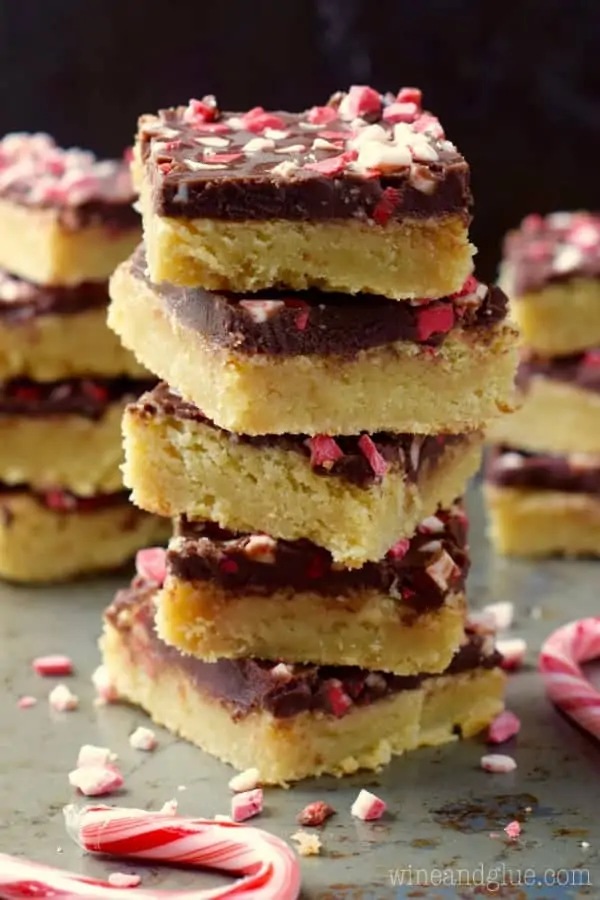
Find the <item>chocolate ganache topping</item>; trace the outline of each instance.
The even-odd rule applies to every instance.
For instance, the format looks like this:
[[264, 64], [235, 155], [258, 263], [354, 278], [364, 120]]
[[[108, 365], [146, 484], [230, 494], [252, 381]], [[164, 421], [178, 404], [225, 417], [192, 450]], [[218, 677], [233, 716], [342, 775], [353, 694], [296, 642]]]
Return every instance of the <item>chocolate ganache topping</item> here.
[[546, 358], [533, 356], [524, 359], [520, 362], [517, 377], [517, 385], [526, 392], [530, 381], [537, 376], [563, 382], [585, 390], [596, 392], [600, 391], [600, 350], [594, 350], [566, 356]]
[[70, 315], [93, 309], [101, 309], [109, 305], [108, 287], [106, 282], [86, 282], [73, 287], [66, 287], [34, 284], [0, 269], [0, 323], [16, 324], [33, 319], [38, 316], [53, 315]]
[[489, 454], [486, 463], [485, 477], [489, 483], [507, 487], [529, 488], [537, 490], [549, 490], [573, 493], [600, 494], [600, 455], [581, 453], [567, 455], [539, 454], [518, 450], [505, 446], [494, 448]]
[[115, 379], [87, 378], [81, 379], [65, 379], [53, 382], [39, 382], [26, 378], [17, 378], [0, 384], [0, 415], [17, 415], [25, 417], [42, 417], [58, 415], [76, 415], [91, 419], [100, 419], [106, 412], [110, 404], [135, 399], [154, 384], [151, 380], [140, 380], [123, 377]]

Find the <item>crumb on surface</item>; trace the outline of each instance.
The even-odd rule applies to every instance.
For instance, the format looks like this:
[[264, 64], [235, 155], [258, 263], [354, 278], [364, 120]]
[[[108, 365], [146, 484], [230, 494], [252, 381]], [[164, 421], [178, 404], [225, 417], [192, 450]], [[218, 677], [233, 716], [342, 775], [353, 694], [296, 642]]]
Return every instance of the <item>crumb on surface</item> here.
[[291, 835], [291, 839], [298, 844], [297, 851], [300, 856], [304, 857], [320, 855], [322, 847], [322, 842], [319, 836], [315, 833], [310, 833], [300, 830]]

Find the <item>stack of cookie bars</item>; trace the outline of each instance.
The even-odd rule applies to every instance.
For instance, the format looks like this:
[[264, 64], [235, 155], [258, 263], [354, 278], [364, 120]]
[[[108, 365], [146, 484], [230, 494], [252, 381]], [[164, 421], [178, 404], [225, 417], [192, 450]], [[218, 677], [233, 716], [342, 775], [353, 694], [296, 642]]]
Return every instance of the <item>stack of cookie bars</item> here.
[[484, 425], [511, 404], [514, 372], [514, 331], [506, 319], [506, 297], [471, 277], [469, 169], [435, 117], [422, 111], [420, 91], [410, 88], [386, 97], [367, 87], [354, 87], [301, 114], [271, 113], [257, 107], [244, 114], [221, 113], [212, 97], [140, 119], [134, 163], [146, 241], [112, 277], [109, 322], [124, 342], [164, 382], [129, 407], [125, 415], [126, 481], [140, 507], [175, 520], [166, 563], [159, 553], [140, 556], [139, 575], [107, 611], [102, 645], [105, 663], [120, 695], [146, 708], [154, 719], [238, 768], [256, 766], [264, 783], [284, 782], [324, 772], [342, 773], [385, 764], [395, 753], [477, 732], [502, 708], [503, 682], [491, 634], [468, 627], [465, 592], [468, 564], [465, 512], [457, 499], [478, 465]]
[[510, 297], [523, 339], [518, 379], [524, 402], [517, 414], [498, 420], [490, 430], [490, 439], [495, 442], [486, 467], [486, 496], [489, 508], [491, 537], [499, 552], [529, 556], [557, 554], [600, 554], [600, 216], [582, 212], [573, 213], [559, 212], [543, 217], [531, 214], [506, 239], [500, 281]]
[[140, 238], [139, 216], [132, 210], [133, 190], [127, 166], [122, 162], [99, 162], [88, 152], [60, 149], [48, 135], [12, 134], [0, 140], [0, 511], [0, 577], [26, 582], [60, 579], [121, 565], [149, 540], [157, 541], [165, 525], [130, 505], [122, 484], [120, 422], [125, 404], [153, 384], [148, 374], [107, 328], [108, 278], [117, 263], [126, 257]]

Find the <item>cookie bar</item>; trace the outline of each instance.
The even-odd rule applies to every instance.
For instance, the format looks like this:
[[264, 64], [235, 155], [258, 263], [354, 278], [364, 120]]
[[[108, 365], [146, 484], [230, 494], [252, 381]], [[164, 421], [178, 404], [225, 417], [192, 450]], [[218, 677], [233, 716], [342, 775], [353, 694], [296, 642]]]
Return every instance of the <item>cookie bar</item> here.
[[529, 215], [518, 229], [508, 234], [504, 246], [504, 258], [501, 271], [501, 284], [511, 298], [515, 317], [520, 327], [524, 344], [532, 351], [543, 356], [551, 356], [572, 354], [600, 344], [600, 216], [584, 212], [572, 213], [559, 212], [547, 216]]
[[559, 454], [582, 453], [600, 453], [600, 350], [591, 350], [585, 353], [570, 356], [549, 358], [532, 357], [523, 359], [519, 367], [518, 382], [523, 395], [523, 406], [515, 414], [496, 419], [489, 427], [488, 433], [490, 442], [509, 445], [538, 453], [552, 452]]
[[352, 87], [348, 93], [335, 94], [326, 107], [315, 107], [299, 114], [271, 113], [257, 107], [244, 114], [220, 112], [213, 97], [139, 118], [134, 170], [139, 190], [152, 281], [241, 292], [281, 286], [297, 290], [313, 287], [352, 294], [363, 292], [399, 299], [409, 297], [442, 297], [459, 289], [471, 271], [473, 249], [468, 240], [471, 201], [468, 165], [445, 135], [438, 119], [421, 109], [421, 91], [402, 89], [397, 97], [379, 94], [368, 87]]
[[495, 547], [501, 553], [520, 556], [578, 555], [600, 555], [600, 455], [574, 453], [567, 456], [531, 453], [507, 447], [498, 447], [491, 453], [486, 466], [485, 496], [490, 520], [490, 536]]
[[10, 485], [28, 484], [37, 489], [65, 488], [84, 496], [121, 490], [123, 482], [120, 468], [122, 463], [121, 420], [126, 404], [153, 384], [147, 380], [122, 379], [69, 379], [56, 382], [34, 382], [27, 379], [16, 379], [0, 384], [0, 481]]
[[85, 375], [110, 377], [129, 376], [135, 378], [148, 377], [148, 373], [122, 345], [116, 336], [106, 325], [107, 308], [109, 300], [106, 282], [89, 282], [73, 287], [62, 287], [38, 285], [0, 270], [0, 382], [19, 377], [26, 377], [39, 381], [52, 381]]
[[343, 775], [362, 769], [378, 769], [396, 755], [424, 744], [436, 744], [471, 736], [485, 727], [503, 709], [504, 676], [498, 666], [500, 659], [489, 634], [472, 631], [464, 635], [463, 642], [443, 675], [403, 677], [351, 667], [299, 666], [248, 659], [207, 663], [182, 654], [162, 642], [154, 630], [154, 588], [138, 578], [131, 587], [120, 592], [105, 615], [105, 629], [101, 644], [104, 661], [122, 699], [141, 705], [155, 721], [239, 769], [258, 767], [262, 783], [278, 784], [324, 773]]
[[0, 487], [0, 577], [12, 581], [29, 583], [67, 580], [87, 573], [116, 569], [128, 562], [137, 550], [151, 543], [160, 543], [167, 540], [168, 530], [166, 523], [131, 506], [126, 491], [81, 498], [67, 492], [55, 490], [45, 494], [34, 492], [24, 485], [11, 487], [4, 485]]
[[469, 566], [466, 516], [459, 505], [424, 520], [411, 540], [401, 539], [383, 558], [356, 569], [345, 569], [334, 563], [329, 552], [305, 540], [279, 542], [263, 534], [238, 534], [209, 523], [175, 522], [175, 535], [169, 546], [166, 577], [160, 597], [157, 619], [158, 632], [167, 643], [205, 660], [251, 656], [300, 662], [356, 665], [407, 674], [444, 671], [460, 639], [465, 619], [464, 583]]
[[399, 538], [411, 536], [420, 521], [441, 506], [447, 506], [464, 490], [464, 483], [479, 467], [482, 434], [419, 436], [386, 433], [334, 439], [324, 436], [311, 439], [300, 435], [249, 437], [218, 428], [197, 409], [162, 384], [127, 407], [123, 421], [125, 448], [124, 482], [132, 491], [132, 500], [143, 509], [171, 518], [184, 515], [191, 519], [209, 520], [238, 531], [261, 531], [290, 541], [305, 537], [330, 551], [334, 560], [347, 566], [359, 566], [369, 560], [379, 560]]
[[487, 288], [470, 278], [457, 295], [440, 301], [401, 304], [382, 298], [345, 298], [313, 292], [296, 295], [269, 293], [269, 300], [175, 288], [167, 284], [153, 285], [147, 278], [144, 253], [141, 249], [115, 272], [110, 285], [109, 324], [138, 359], [223, 428], [244, 434], [355, 434], [382, 431], [434, 434], [477, 430], [491, 417], [512, 407], [513, 395], [515, 331], [506, 319], [507, 297], [497, 288]]
[[0, 266], [28, 280], [42, 284], [74, 285], [87, 281], [107, 279], [117, 264], [128, 255], [139, 240], [140, 232], [139, 217], [132, 207], [135, 196], [126, 161], [97, 161], [92, 153], [76, 149], [62, 150], [47, 134], [8, 134], [0, 142]]

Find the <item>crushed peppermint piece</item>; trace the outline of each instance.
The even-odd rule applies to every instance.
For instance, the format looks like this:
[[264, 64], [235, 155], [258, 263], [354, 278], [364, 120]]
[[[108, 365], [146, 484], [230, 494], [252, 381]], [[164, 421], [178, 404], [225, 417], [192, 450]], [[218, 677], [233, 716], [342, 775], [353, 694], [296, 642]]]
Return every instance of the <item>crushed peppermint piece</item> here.
[[80, 747], [76, 765], [78, 769], [85, 766], [105, 766], [116, 761], [117, 755], [108, 748], [101, 747], [89, 744], [85, 744]]
[[17, 704], [18, 708], [23, 709], [27, 709], [32, 707], [36, 705], [38, 701], [35, 697], [27, 695], [21, 697], [17, 700]]
[[526, 641], [521, 638], [509, 638], [507, 639], [499, 639], [496, 643], [496, 648], [503, 658], [501, 664], [503, 669], [510, 671], [520, 668], [523, 663], [527, 647]]
[[400, 560], [406, 555], [410, 547], [410, 540], [407, 538], [402, 538], [388, 550], [387, 555], [393, 559]]
[[518, 838], [521, 833], [521, 826], [519, 822], [513, 819], [504, 829], [509, 838], [514, 839]]
[[92, 674], [92, 681], [97, 693], [97, 702], [102, 703], [112, 703], [117, 701], [119, 697], [116, 687], [109, 674], [107, 667], [104, 665], [99, 665]]
[[342, 99], [338, 110], [340, 117], [346, 120], [352, 120], [356, 118], [363, 118], [369, 115], [376, 114], [380, 112], [382, 105], [382, 99], [380, 94], [372, 88], [362, 85], [353, 85]]
[[487, 739], [488, 743], [502, 743], [510, 739], [519, 733], [521, 726], [521, 722], [517, 715], [509, 710], [504, 710], [492, 722], [489, 727]]
[[33, 660], [32, 667], [37, 674], [45, 677], [50, 676], [65, 676], [73, 674], [73, 664], [71, 659], [64, 655], [57, 654], [38, 657]]
[[158, 743], [155, 733], [151, 729], [141, 726], [139, 726], [129, 737], [129, 743], [132, 748], [137, 750], [149, 752], [154, 750]]
[[358, 153], [352, 149], [334, 157], [330, 157], [313, 163], [306, 163], [303, 168], [309, 170], [314, 171], [327, 176], [335, 176], [345, 171], [350, 163], [357, 159]]
[[86, 796], [99, 796], [109, 794], [122, 787], [124, 783], [123, 777], [119, 770], [113, 765], [91, 765], [77, 768], [68, 774], [69, 783]]
[[51, 691], [48, 698], [50, 705], [54, 710], [59, 712], [72, 711], [77, 709], [79, 705], [79, 699], [65, 684], [59, 684]]
[[283, 178], [288, 178], [297, 171], [300, 170], [298, 164], [291, 160], [284, 160], [284, 161], [275, 166], [271, 170], [271, 174]]
[[324, 693], [324, 697], [327, 702], [330, 712], [338, 718], [343, 717], [348, 711], [352, 705], [352, 699], [345, 691], [342, 682], [336, 678], [332, 678], [327, 681]]
[[296, 819], [299, 824], [305, 826], [312, 826], [317, 827], [323, 824], [327, 819], [335, 814], [335, 809], [323, 801], [316, 801], [309, 804], [302, 810], [298, 814]]
[[419, 533], [426, 534], [435, 534], [443, 532], [445, 529], [444, 523], [436, 515], [432, 515], [422, 520], [417, 529]]
[[139, 886], [141, 883], [141, 876], [131, 873], [112, 872], [108, 877], [108, 882], [112, 887], [129, 888], [133, 888]]
[[139, 576], [150, 582], [159, 586], [163, 585], [166, 575], [166, 550], [160, 547], [144, 548], [136, 553], [135, 562], [136, 571]]
[[432, 563], [425, 568], [428, 575], [438, 586], [444, 592], [448, 590], [449, 584], [453, 577], [459, 574], [460, 570], [448, 552], [444, 549], [442, 549], [439, 557]]
[[388, 469], [388, 464], [377, 448], [371, 437], [367, 434], [362, 434], [358, 441], [358, 447], [369, 463], [374, 474], [378, 477], [385, 475]]
[[333, 107], [329, 106], [314, 106], [307, 112], [307, 119], [310, 124], [317, 125], [325, 125], [338, 118], [337, 110]]
[[283, 300], [240, 300], [239, 305], [248, 312], [255, 323], [261, 324], [267, 321], [277, 312], [286, 305]]
[[231, 815], [234, 822], [240, 822], [259, 815], [263, 809], [263, 792], [261, 788], [254, 789], [238, 793], [231, 798]]
[[512, 757], [501, 754], [488, 754], [481, 757], [480, 763], [482, 769], [488, 772], [496, 774], [505, 774], [514, 771], [517, 767], [517, 763]]
[[333, 437], [326, 435], [316, 435], [304, 441], [310, 452], [311, 456], [310, 461], [311, 466], [324, 468], [330, 470], [338, 460], [345, 455]]
[[351, 810], [351, 815], [364, 821], [375, 820], [381, 818], [387, 807], [386, 803], [374, 794], [362, 788], [352, 805]]
[[249, 536], [244, 545], [243, 549], [246, 556], [256, 562], [263, 564], [274, 564], [276, 560], [277, 541], [268, 535], [263, 534]]
[[444, 334], [450, 331], [454, 325], [455, 319], [455, 315], [454, 310], [451, 304], [437, 304], [433, 303], [426, 306], [420, 307], [417, 312], [417, 337], [419, 341], [427, 341], [433, 334]]
[[232, 777], [228, 784], [229, 789], [237, 793], [251, 791], [257, 788], [260, 782], [258, 769], [254, 768], [249, 768], [244, 771]]
[[166, 815], [176, 815], [178, 810], [178, 803], [177, 799], [172, 799], [165, 802], [161, 808], [159, 812]]
[[292, 835], [290, 839], [294, 841], [298, 844], [298, 854], [303, 857], [306, 857], [319, 855], [322, 848], [322, 843], [320, 837], [315, 833], [311, 833], [298, 831]]
[[500, 631], [505, 631], [512, 625], [514, 614], [514, 604], [509, 601], [501, 601], [484, 606], [482, 612], [487, 615], [491, 616], [494, 622], [495, 630]]

